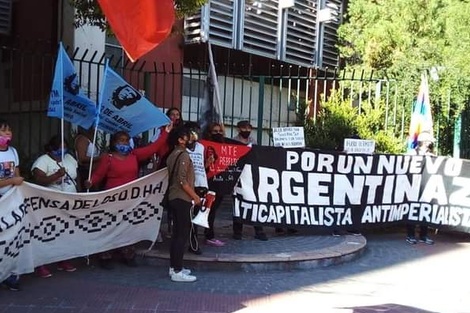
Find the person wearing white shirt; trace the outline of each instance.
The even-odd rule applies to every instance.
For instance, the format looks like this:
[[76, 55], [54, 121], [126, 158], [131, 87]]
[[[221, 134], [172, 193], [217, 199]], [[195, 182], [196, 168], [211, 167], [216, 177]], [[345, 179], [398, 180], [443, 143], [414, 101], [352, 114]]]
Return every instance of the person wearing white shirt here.
[[[60, 191], [73, 193], [77, 192], [77, 173], [78, 163], [71, 155], [67, 153], [67, 142], [62, 142], [59, 136], [53, 136], [45, 147], [46, 153], [39, 157], [33, 164], [31, 169], [34, 180], [36, 183], [49, 188]], [[53, 275], [45, 265], [40, 265], [36, 270], [37, 275], [43, 278], [47, 278]], [[69, 262], [64, 260], [57, 264], [57, 269], [72, 272], [77, 269]]]

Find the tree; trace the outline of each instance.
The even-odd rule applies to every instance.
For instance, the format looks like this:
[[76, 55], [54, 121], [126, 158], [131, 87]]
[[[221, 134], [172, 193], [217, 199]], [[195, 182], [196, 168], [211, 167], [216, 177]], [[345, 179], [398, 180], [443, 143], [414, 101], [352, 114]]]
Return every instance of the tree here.
[[[75, 9], [75, 26], [78, 27], [85, 25], [89, 25], [96, 26], [103, 30], [109, 30], [109, 27], [101, 10], [96, 0], [69, 0], [71, 4]], [[208, 0], [174, 0], [177, 17], [182, 17], [194, 13], [204, 5]]]
[[[357, 0], [350, 0], [345, 22], [339, 29], [340, 42], [339, 47], [341, 55], [346, 59], [347, 68], [365, 68], [375, 71], [377, 75], [402, 81], [404, 95], [416, 95], [420, 81], [420, 77], [423, 72], [431, 72], [439, 74], [439, 79], [430, 81], [431, 98], [435, 120], [436, 130], [439, 134], [441, 153], [449, 153], [452, 148], [452, 128], [454, 119], [464, 108], [470, 96], [470, 64], [465, 57], [470, 47], [470, 2], [460, 0], [389, 0], [385, 1]], [[446, 105], [449, 97], [450, 108]]]

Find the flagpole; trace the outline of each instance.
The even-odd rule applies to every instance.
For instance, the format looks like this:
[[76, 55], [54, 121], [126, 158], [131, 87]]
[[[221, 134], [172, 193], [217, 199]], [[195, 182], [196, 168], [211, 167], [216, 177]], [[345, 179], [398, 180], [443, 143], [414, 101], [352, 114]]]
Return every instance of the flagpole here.
[[[61, 92], [61, 104], [62, 108], [61, 113], [61, 148], [65, 141], [64, 120], [64, 105], [63, 92], [63, 88], [60, 88]], [[66, 53], [63, 47], [62, 42], [60, 42], [60, 49], [64, 52], [59, 54], [60, 62], [60, 69], [62, 79], [64, 77], [63, 68], [63, 54]], [[64, 150], [62, 147], [61, 151], [61, 155], [62, 167], [64, 167]], [[62, 190], [64, 190], [65, 176], [66, 175], [62, 176]]]
[[[101, 110], [101, 105], [103, 100], [105, 79], [109, 64], [109, 60], [107, 59], [106, 58], [102, 85], [100, 89], [101, 89], [98, 102], [98, 105], [95, 122], [96, 121], [94, 129], [93, 142], [90, 161], [90, 164], [88, 172], [88, 180], [92, 179], [91, 178], [92, 169], [93, 163], [93, 158], [96, 145], [97, 134], [99, 122], [99, 118]], [[89, 192], [89, 189], [87, 189], [87, 192]]]
[[224, 123], [223, 113], [221, 107], [220, 94], [217, 75], [215, 70], [215, 66], [212, 51], [211, 44], [208, 40], [208, 49], [210, 66], [209, 67], [209, 71], [211, 71], [211, 74], [214, 80], [214, 90], [217, 101], [217, 104], [218, 116], [220, 116], [221, 121], [217, 121], [221, 124], [222, 128]]

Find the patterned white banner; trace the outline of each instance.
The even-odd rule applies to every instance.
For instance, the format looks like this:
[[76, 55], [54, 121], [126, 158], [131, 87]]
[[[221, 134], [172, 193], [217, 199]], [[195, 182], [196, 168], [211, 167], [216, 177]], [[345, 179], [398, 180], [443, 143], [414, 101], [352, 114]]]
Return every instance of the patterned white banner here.
[[26, 182], [12, 189], [0, 199], [0, 282], [12, 273], [21, 274], [33, 272], [36, 266], [101, 252], [132, 244], [144, 240], [155, 241], [159, 231], [162, 214], [160, 203], [168, 183], [168, 171], [164, 169], [122, 186], [106, 191], [90, 193], [69, 193], [59, 192]]

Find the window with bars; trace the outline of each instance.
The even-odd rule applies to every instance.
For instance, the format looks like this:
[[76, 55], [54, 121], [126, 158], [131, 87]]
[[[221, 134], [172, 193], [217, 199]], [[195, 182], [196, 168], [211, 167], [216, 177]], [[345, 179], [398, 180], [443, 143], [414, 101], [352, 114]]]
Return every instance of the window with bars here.
[[9, 35], [11, 31], [11, 27], [12, 7], [12, 0], [0, 0], [0, 34]]

